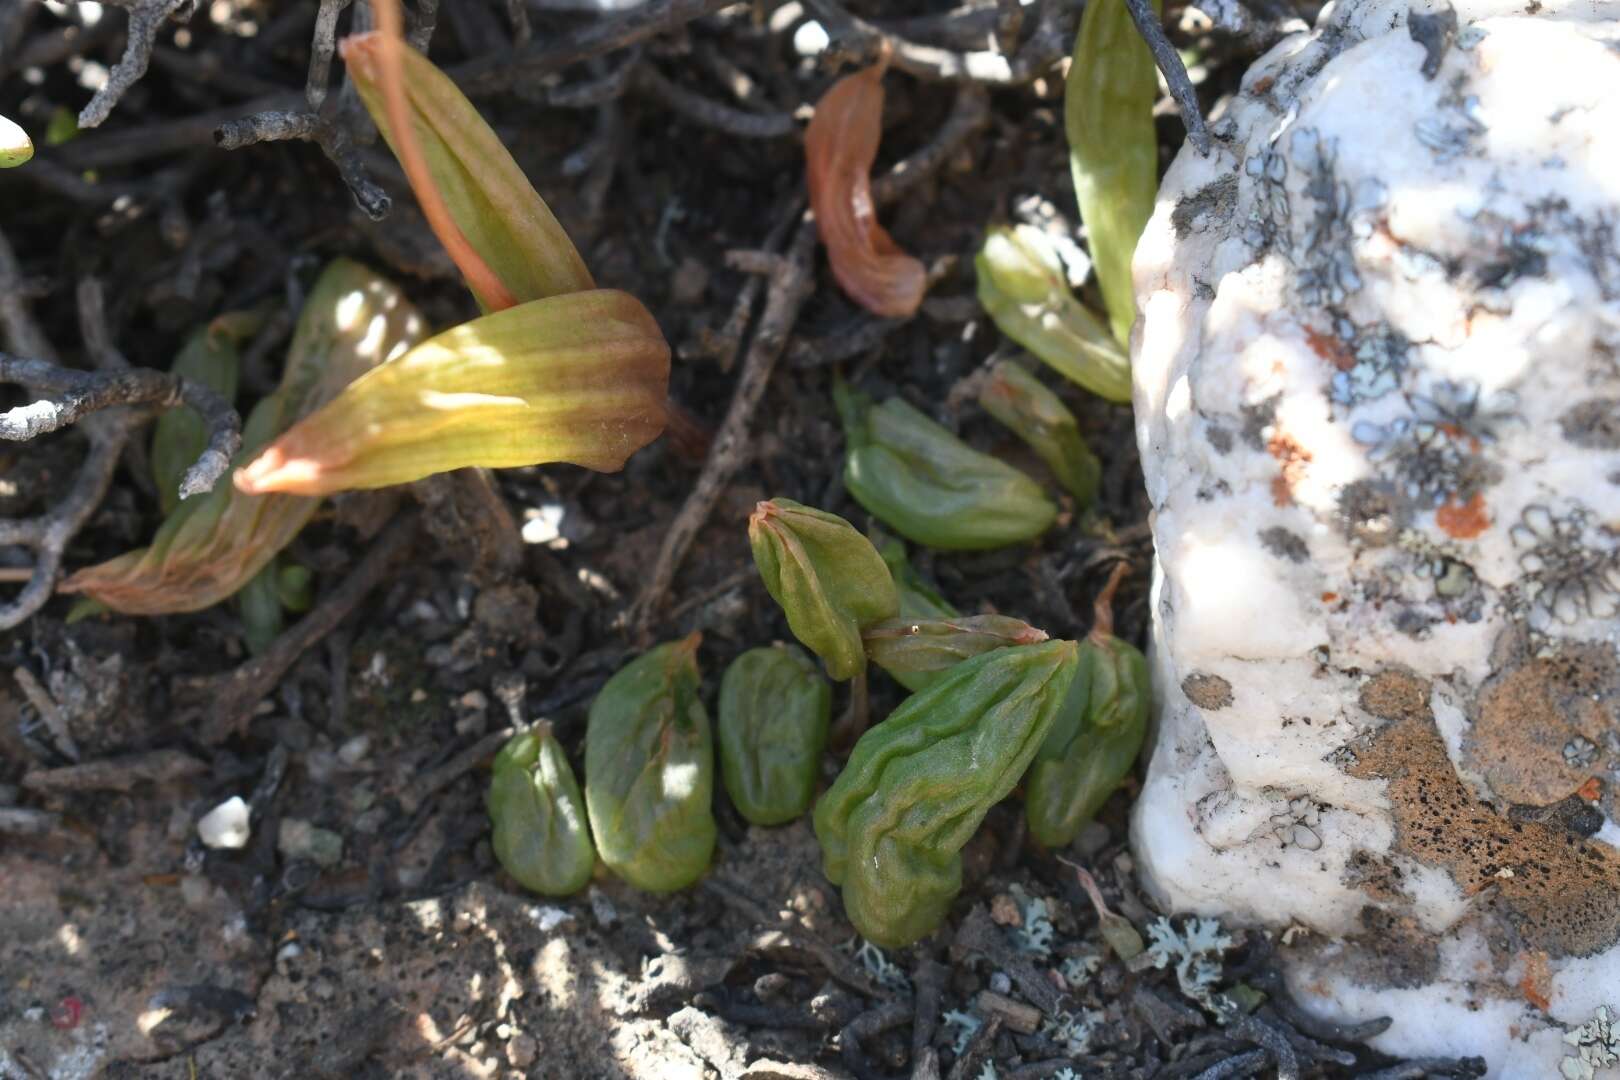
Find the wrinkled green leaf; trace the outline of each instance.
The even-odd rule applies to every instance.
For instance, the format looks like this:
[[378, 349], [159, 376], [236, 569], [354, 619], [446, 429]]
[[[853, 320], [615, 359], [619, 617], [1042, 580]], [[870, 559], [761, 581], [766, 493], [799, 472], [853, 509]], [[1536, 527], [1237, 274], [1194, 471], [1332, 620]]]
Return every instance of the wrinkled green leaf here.
[[718, 740], [723, 780], [733, 804], [749, 823], [764, 826], [782, 824], [807, 812], [814, 797], [827, 738], [831, 707], [831, 687], [807, 655], [794, 645], [778, 645], [747, 650], [730, 665], [722, 678], [718, 706]]
[[863, 938], [888, 948], [911, 944], [939, 926], [961, 885], [961, 851], [991, 807], [1011, 792], [1046, 737], [1073, 678], [1077, 662], [1074, 642], [1051, 641], [991, 651], [956, 665], [939, 682], [910, 698], [857, 742], [844, 771], [816, 806], [814, 822], [827, 877], [842, 888], [846, 913]]
[[[1135, 315], [1131, 263], [1138, 240], [1153, 211], [1157, 188], [1157, 137], [1151, 112], [1158, 93], [1158, 77], [1153, 58], [1134, 25], [1124, 0], [1090, 0], [1083, 11], [1066, 82], [1064, 108], [1072, 174], [1082, 221], [1086, 228], [1091, 254], [1115, 339], [1127, 346]], [[1154, 12], [1162, 10], [1162, 0], [1153, 0]]]
[[1117, 403], [1131, 400], [1130, 361], [1124, 350], [1070, 291], [1062, 263], [1051, 240], [1038, 229], [1022, 225], [1011, 228], [992, 228], [975, 260], [978, 299], [1000, 331], [1067, 378], [1103, 398]]
[[750, 543], [757, 568], [770, 595], [781, 606], [796, 638], [822, 659], [831, 677], [842, 682], [863, 672], [866, 662], [860, 629], [899, 612], [899, 596], [884, 561], [867, 538], [841, 517], [783, 498], [759, 502], [749, 524]]
[[866, 628], [862, 633], [868, 657], [909, 689], [916, 691], [929, 685], [958, 663], [994, 649], [1037, 643], [1048, 640], [1045, 633], [1016, 618], [998, 615], [981, 615], [933, 619], [889, 619]]
[[869, 397], [838, 382], [834, 393], [846, 436], [845, 483], [852, 496], [871, 513], [908, 539], [942, 549], [988, 549], [1030, 540], [1044, 532], [1056, 517], [1056, 507], [1034, 480], [1013, 467], [977, 451], [903, 401], [894, 398], [874, 407]]
[[983, 409], [1033, 447], [1082, 510], [1095, 501], [1100, 484], [1101, 464], [1083, 440], [1075, 417], [1057, 396], [1021, 365], [1004, 360], [995, 366], [982, 386], [979, 399]]
[[486, 805], [493, 826], [491, 846], [502, 867], [525, 888], [547, 896], [569, 896], [588, 884], [597, 858], [588, 827], [584, 801], [567, 757], [547, 723], [517, 735], [495, 756]]
[[1038, 754], [1025, 782], [1025, 810], [1031, 836], [1048, 848], [1069, 845], [1130, 772], [1145, 740], [1151, 703], [1149, 672], [1145, 657], [1136, 647], [1114, 636], [1106, 605], [1111, 604], [1113, 582], [1099, 599], [1099, 623], [1080, 644], [1079, 671], [1065, 704]]
[[635, 887], [652, 892], [670, 892], [691, 884], [706, 871], [717, 835], [711, 805], [715, 765], [709, 719], [700, 697], [696, 651], [701, 636], [694, 634], [686, 639], [657, 646], [609, 678], [590, 707], [587, 724], [585, 797], [591, 828], [601, 857], [608, 868]]

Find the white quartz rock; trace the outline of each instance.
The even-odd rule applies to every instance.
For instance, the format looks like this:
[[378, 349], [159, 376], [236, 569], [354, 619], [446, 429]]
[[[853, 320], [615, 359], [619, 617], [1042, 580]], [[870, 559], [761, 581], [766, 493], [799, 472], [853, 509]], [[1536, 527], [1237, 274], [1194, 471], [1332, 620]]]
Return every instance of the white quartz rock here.
[[205, 845], [211, 848], [238, 849], [245, 847], [251, 836], [250, 809], [242, 798], [234, 796], [216, 806], [198, 821], [197, 830], [200, 838]]
[[1349, 0], [1326, 8], [1315, 30], [1290, 36], [1254, 66], [1214, 127], [1220, 141], [1208, 159], [1185, 149], [1171, 168], [1136, 257], [1135, 409], [1156, 545], [1154, 660], [1160, 709], [1149, 776], [1135, 813], [1134, 839], [1147, 887], [1166, 908], [1317, 931], [1289, 952], [1303, 1003], [1337, 1015], [1393, 1014], [1396, 1023], [1375, 1044], [1394, 1053], [1481, 1053], [1498, 1076], [1556, 1076], [1565, 1032], [1620, 995], [1620, 492], [1620, 7], [1601, 0], [1462, 0], [1453, 33], [1440, 6], [1396, 0]]

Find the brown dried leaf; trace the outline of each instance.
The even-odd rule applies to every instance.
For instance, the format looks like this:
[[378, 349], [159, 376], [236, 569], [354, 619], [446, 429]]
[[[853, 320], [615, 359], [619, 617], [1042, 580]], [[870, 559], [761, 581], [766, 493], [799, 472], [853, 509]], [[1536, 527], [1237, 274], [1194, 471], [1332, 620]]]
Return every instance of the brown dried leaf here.
[[840, 79], [819, 101], [804, 138], [810, 201], [835, 279], [848, 296], [873, 313], [885, 317], [909, 317], [917, 311], [926, 288], [926, 270], [920, 261], [902, 251], [877, 221], [870, 188], [870, 173], [881, 142], [884, 93], [882, 81], [885, 65], [880, 64]]

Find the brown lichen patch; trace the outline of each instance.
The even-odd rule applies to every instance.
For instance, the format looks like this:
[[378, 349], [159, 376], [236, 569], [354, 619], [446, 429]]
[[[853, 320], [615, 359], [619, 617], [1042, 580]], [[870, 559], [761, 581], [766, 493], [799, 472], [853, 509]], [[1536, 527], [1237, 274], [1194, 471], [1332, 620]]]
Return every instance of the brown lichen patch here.
[[1316, 355], [1340, 371], [1350, 371], [1356, 366], [1356, 357], [1345, 342], [1335, 335], [1322, 333], [1312, 328], [1306, 328], [1305, 332], [1307, 344]]
[[1352, 936], [1361, 948], [1348, 955], [1352, 978], [1364, 985], [1397, 989], [1414, 989], [1433, 983], [1438, 976], [1440, 959], [1438, 938], [1422, 928], [1415, 919], [1370, 904], [1358, 913], [1363, 932]]
[[1271, 489], [1274, 502], [1279, 508], [1293, 503], [1293, 486], [1302, 479], [1312, 455], [1292, 436], [1279, 430], [1274, 433], [1266, 443], [1266, 449], [1281, 465], [1281, 472], [1271, 481]]
[[1604, 747], [1620, 729], [1620, 663], [1611, 645], [1593, 643], [1568, 645], [1552, 656], [1527, 660], [1504, 671], [1486, 687], [1479, 697], [1479, 711], [1467, 744], [1469, 765], [1482, 773], [1493, 793], [1507, 802], [1536, 806], [1548, 806], [1578, 791], [1604, 766]]
[[1347, 886], [1359, 890], [1373, 900], [1387, 905], [1410, 900], [1410, 896], [1406, 890], [1402, 871], [1396, 864], [1384, 857], [1364, 849], [1355, 850], [1346, 863], [1342, 879]]
[[1371, 677], [1362, 687], [1361, 708], [1388, 722], [1370, 736], [1344, 768], [1353, 778], [1386, 780], [1397, 835], [1393, 851], [1447, 872], [1467, 896], [1478, 895], [1514, 927], [1525, 946], [1554, 956], [1591, 955], [1620, 941], [1620, 855], [1606, 845], [1588, 842], [1563, 829], [1543, 823], [1511, 821], [1474, 796], [1455, 773], [1429, 707], [1430, 683], [1410, 673], [1390, 670]]
[[1475, 493], [1466, 503], [1459, 503], [1451, 498], [1435, 511], [1436, 525], [1450, 537], [1461, 540], [1471, 540], [1481, 535], [1491, 524], [1482, 493]]
[[1202, 672], [1195, 672], [1186, 676], [1180, 685], [1186, 697], [1200, 709], [1214, 711], [1230, 706], [1234, 701], [1231, 684], [1221, 676]]

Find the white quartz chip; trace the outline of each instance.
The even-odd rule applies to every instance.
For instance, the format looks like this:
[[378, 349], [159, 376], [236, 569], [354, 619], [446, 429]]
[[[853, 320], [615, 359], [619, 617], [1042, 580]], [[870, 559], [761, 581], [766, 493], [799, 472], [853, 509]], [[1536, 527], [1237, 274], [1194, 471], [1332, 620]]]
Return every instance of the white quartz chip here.
[[212, 809], [198, 822], [197, 829], [202, 842], [210, 848], [239, 849], [246, 845], [251, 835], [249, 806], [241, 797], [233, 796]]

